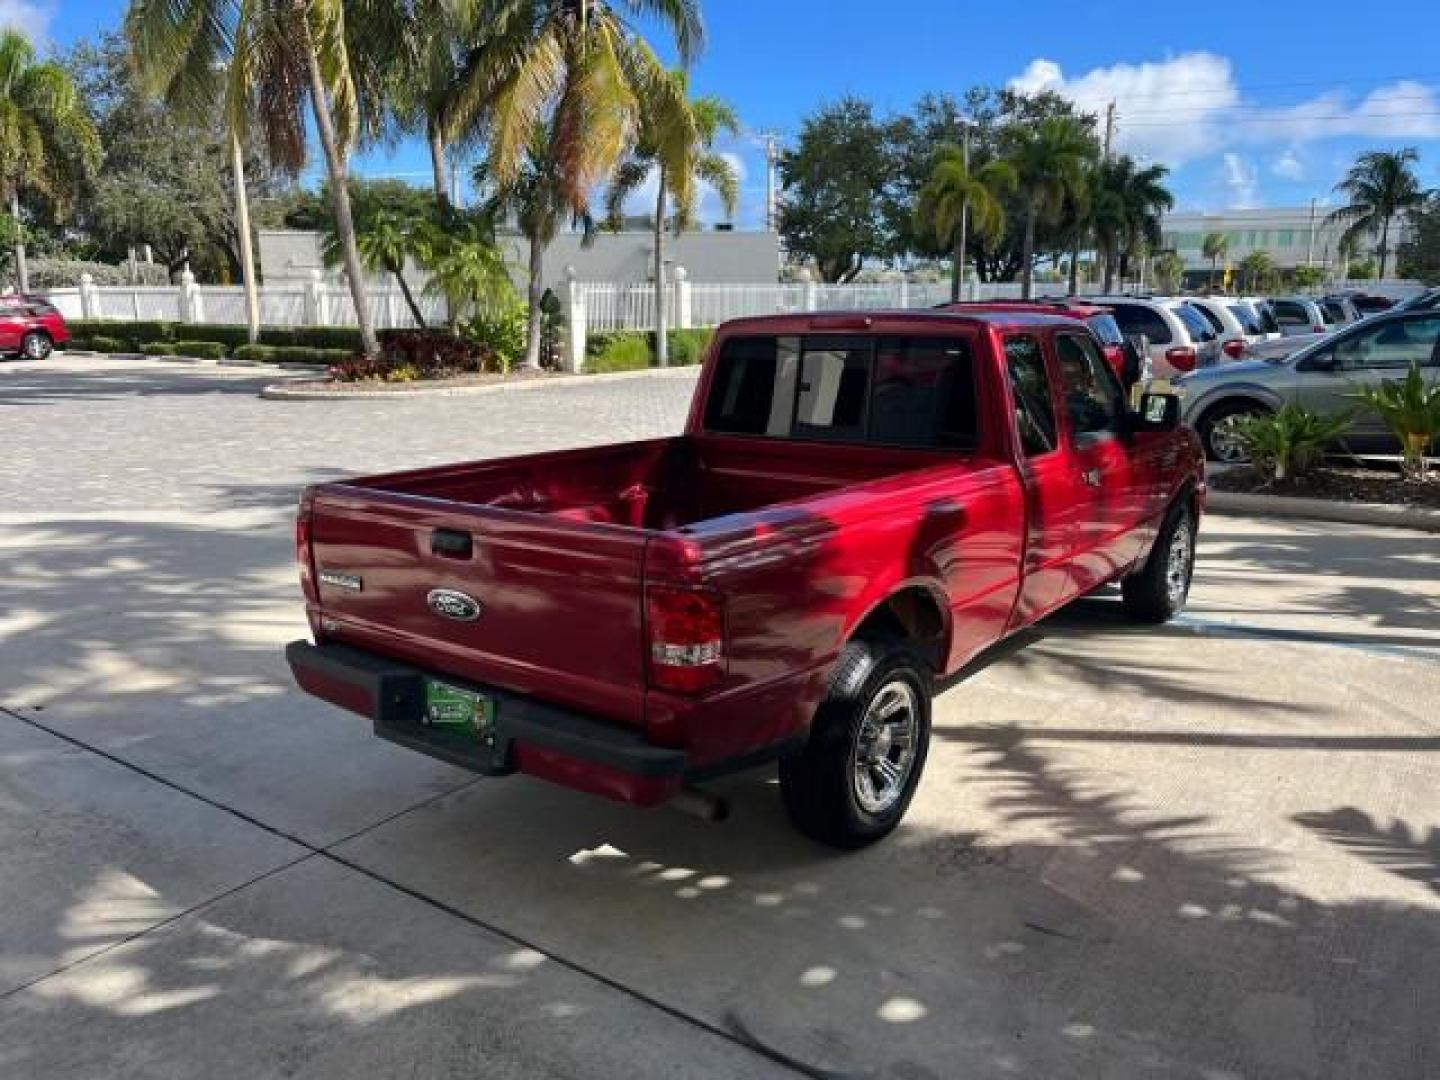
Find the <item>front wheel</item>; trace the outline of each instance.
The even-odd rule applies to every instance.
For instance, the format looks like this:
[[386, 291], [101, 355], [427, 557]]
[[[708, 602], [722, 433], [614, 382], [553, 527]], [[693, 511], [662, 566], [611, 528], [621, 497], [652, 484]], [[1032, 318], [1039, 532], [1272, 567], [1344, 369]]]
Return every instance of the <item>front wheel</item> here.
[[1196, 527], [1189, 508], [1182, 505], [1171, 511], [1164, 522], [1143, 570], [1122, 581], [1123, 604], [1127, 613], [1139, 622], [1163, 623], [1179, 614], [1186, 604], [1193, 574]]
[[48, 335], [40, 332], [30, 332], [23, 337], [21, 349], [22, 355], [31, 360], [43, 360], [50, 356], [53, 351], [53, 343]]
[[780, 763], [781, 794], [795, 827], [811, 838], [839, 848], [860, 848], [885, 836], [901, 822], [916, 788], [927, 756], [930, 733], [931, 681], [927, 664], [904, 643], [855, 641], [846, 646], [838, 662], [827, 697], [818, 710], [805, 751]]
[[1240, 434], [1242, 422], [1248, 418], [1266, 414], [1269, 410], [1258, 404], [1237, 401], [1219, 404], [1206, 412], [1196, 426], [1206, 454], [1210, 460], [1225, 464], [1240, 464], [1248, 461], [1248, 452]]

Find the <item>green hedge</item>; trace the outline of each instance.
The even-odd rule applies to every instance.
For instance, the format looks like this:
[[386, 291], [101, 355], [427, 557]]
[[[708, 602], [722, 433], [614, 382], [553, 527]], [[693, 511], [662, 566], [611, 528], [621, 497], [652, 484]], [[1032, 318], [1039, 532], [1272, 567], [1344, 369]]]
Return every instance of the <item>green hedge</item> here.
[[221, 359], [225, 357], [228, 351], [225, 344], [217, 341], [203, 340], [185, 340], [174, 342], [168, 346], [170, 354], [174, 355], [204, 359]]
[[330, 366], [352, 358], [355, 352], [346, 348], [318, 348], [302, 346], [247, 345], [239, 346], [234, 352], [235, 358], [270, 363], [298, 363]]
[[[650, 331], [617, 331], [591, 334], [587, 340], [587, 356], [585, 370], [590, 373], [603, 373], [646, 369], [654, 364], [654, 333]], [[701, 362], [714, 331], [707, 329], [674, 330], [668, 334], [670, 366], [688, 366]]]
[[[248, 328], [241, 324], [192, 324], [158, 320], [144, 321], [94, 320], [77, 319], [67, 321], [72, 338], [85, 340], [100, 336], [122, 343], [122, 349], [140, 350], [145, 344], [175, 341], [181, 334], [186, 341], [221, 343], [229, 354], [249, 344]], [[321, 326], [317, 327], [261, 328], [260, 344], [278, 348], [296, 348], [343, 351], [348, 357], [360, 351], [359, 328]]]
[[118, 339], [102, 335], [96, 335], [88, 338], [86, 347], [94, 351], [102, 353], [118, 353], [128, 351], [129, 344]]
[[174, 348], [173, 343], [165, 342], [147, 342], [141, 346], [141, 352], [146, 355], [156, 356], [172, 355]]

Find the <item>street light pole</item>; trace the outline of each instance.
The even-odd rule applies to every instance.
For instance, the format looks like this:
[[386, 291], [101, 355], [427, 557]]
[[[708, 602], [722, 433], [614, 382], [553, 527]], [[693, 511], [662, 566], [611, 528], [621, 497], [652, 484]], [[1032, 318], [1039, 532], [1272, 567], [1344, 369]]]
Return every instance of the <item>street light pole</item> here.
[[[962, 202], [961, 215], [952, 284], [952, 302], [960, 300], [965, 277], [965, 266], [967, 257], [968, 235], [968, 195]], [[968, 183], [970, 158], [970, 120], [962, 120], [962, 161]]]
[[257, 286], [252, 246], [248, 198], [245, 184], [243, 147], [238, 133], [232, 127], [231, 138], [232, 170], [235, 189], [236, 213], [236, 224], [240, 248], [242, 279], [245, 293], [248, 339], [251, 344], [258, 343], [260, 318]]
[[1313, 267], [1314, 252], [1316, 237], [1316, 221], [1317, 201], [1313, 196], [1310, 202], [1309, 236], [1307, 248], [1307, 257], [1306, 264], [1307, 268]]

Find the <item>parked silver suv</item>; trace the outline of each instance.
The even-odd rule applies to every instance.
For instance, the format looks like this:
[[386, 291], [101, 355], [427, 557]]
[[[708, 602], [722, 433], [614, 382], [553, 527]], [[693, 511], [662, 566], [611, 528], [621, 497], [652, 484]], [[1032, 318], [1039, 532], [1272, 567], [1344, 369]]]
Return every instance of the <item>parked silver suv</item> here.
[[1353, 413], [1353, 425], [1345, 443], [1359, 449], [1378, 446], [1394, 452], [1394, 441], [1376, 413], [1362, 407], [1353, 395], [1360, 386], [1378, 386], [1381, 379], [1402, 377], [1413, 361], [1419, 363], [1430, 380], [1440, 376], [1440, 310], [1381, 314], [1343, 328], [1282, 359], [1249, 361], [1200, 370], [1172, 381], [1181, 398], [1183, 419], [1198, 431], [1210, 459], [1226, 462], [1241, 461], [1245, 456], [1235, 428], [1240, 417], [1273, 412], [1290, 403], [1320, 414]]

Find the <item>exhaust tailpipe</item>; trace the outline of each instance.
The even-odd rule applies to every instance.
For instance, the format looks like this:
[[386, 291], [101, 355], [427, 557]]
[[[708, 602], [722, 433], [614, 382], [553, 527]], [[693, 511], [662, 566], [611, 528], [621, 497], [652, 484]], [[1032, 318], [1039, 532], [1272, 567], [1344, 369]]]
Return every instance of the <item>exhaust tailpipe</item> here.
[[709, 823], [717, 823], [725, 821], [729, 817], [730, 807], [727, 799], [694, 787], [685, 787], [670, 800], [669, 805], [676, 810]]

